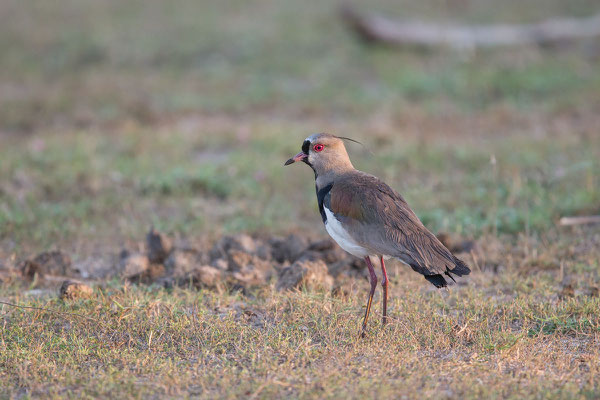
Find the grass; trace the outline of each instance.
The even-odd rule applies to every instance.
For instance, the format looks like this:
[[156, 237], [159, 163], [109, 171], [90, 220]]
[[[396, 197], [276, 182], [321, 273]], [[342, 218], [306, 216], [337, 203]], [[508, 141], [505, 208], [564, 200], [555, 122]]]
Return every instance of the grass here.
[[[251, 130], [252, 144], [236, 144], [235, 133], [223, 133], [219, 141], [210, 143], [202, 136], [188, 136], [176, 130], [151, 131], [141, 128], [114, 135], [91, 134], [82, 132], [51, 134], [18, 141], [23, 151], [16, 152], [9, 146], [0, 151], [3, 161], [0, 172], [11, 179], [1, 185], [4, 207], [0, 208], [0, 217], [3, 227], [0, 238], [38, 250], [54, 244], [71, 243], [75, 237], [93, 239], [103, 232], [129, 239], [139, 238], [150, 225], [155, 224], [170, 232], [182, 231], [186, 234], [198, 230], [213, 234], [239, 230], [281, 230], [299, 224], [298, 219], [308, 218], [306, 226], [318, 225], [310, 172], [297, 166], [282, 168], [282, 160], [296, 152], [297, 141], [286, 142], [274, 133], [276, 129], [262, 124], [268, 133]], [[452, 231], [471, 236], [489, 232], [516, 233], [526, 230], [539, 231], [552, 227], [561, 216], [596, 211], [600, 200], [600, 166], [595, 139], [564, 138], [548, 141], [526, 138], [488, 138], [475, 145], [462, 142], [421, 144], [420, 140], [389, 135], [385, 144], [373, 149], [377, 158], [355, 147], [353, 157], [358, 167], [381, 176], [404, 195], [431, 229]], [[514, 154], [513, 147], [518, 146], [522, 151]], [[489, 163], [493, 154], [496, 164]]]
[[[600, 81], [592, 52], [584, 45], [561, 48], [553, 52], [529, 48], [467, 54], [459, 54], [442, 51], [425, 54], [369, 48], [354, 41], [338, 19], [335, 2], [313, 2], [304, 5], [279, 5], [271, 1], [210, 2], [200, 7], [194, 1], [182, 0], [166, 5], [159, 1], [102, 2], [68, 1], [57, 7], [36, 3], [26, 7], [16, 0], [10, 0], [3, 5], [0, 75], [2, 85], [0, 123], [4, 130], [27, 131], [50, 125], [62, 125], [65, 120], [85, 127], [129, 118], [149, 124], [172, 113], [196, 112], [261, 113], [270, 110], [273, 115], [318, 115], [335, 113], [339, 115], [363, 117], [383, 106], [394, 110], [405, 108], [407, 100], [433, 112], [447, 106], [466, 112], [499, 104], [535, 109], [540, 106], [561, 109], [576, 105], [587, 96], [596, 104]], [[381, 1], [379, 8], [397, 16], [411, 15], [438, 20], [463, 20], [467, 22], [512, 21], [516, 18], [531, 22], [557, 15], [583, 15], [591, 13], [597, 5], [587, 0], [539, 5], [533, 0], [524, 5], [515, 0], [500, 6], [488, 0], [482, 0], [465, 7], [431, 1], [419, 6], [407, 1], [401, 3]]]
[[[600, 140], [597, 134], [600, 85], [596, 42], [584, 42], [552, 49], [511, 48], [473, 53], [399, 51], [359, 44], [337, 19], [336, 2], [299, 3], [266, 1], [194, 2], [64, 0], [61, 5], [7, 0], [0, 7], [0, 269], [47, 249], [62, 248], [77, 262], [138, 246], [150, 226], [192, 242], [240, 231], [269, 235], [299, 232], [316, 237], [324, 234], [316, 205], [312, 172], [304, 166], [281, 166], [311, 132], [326, 130], [361, 140], [365, 145], [348, 147], [355, 166], [381, 177], [402, 194], [429, 228], [476, 240], [476, 252], [464, 256], [474, 273], [448, 292], [433, 291], [418, 277], [393, 265], [391, 324], [383, 329], [373, 316], [367, 341], [356, 339], [367, 283], [357, 280], [349, 296], [309, 291], [278, 293], [270, 286], [243, 295], [224, 287], [214, 291], [129, 285], [117, 280], [95, 282], [94, 298], [69, 303], [56, 299], [54, 286], [7, 280], [0, 283], [0, 300], [84, 315], [88, 318], [0, 306], [0, 398], [47, 397], [354, 398], [598, 398], [598, 296], [598, 227], [557, 228], [560, 216], [600, 213]], [[596, 11], [596, 1], [524, 1], [419, 2], [378, 0], [371, 8], [392, 16], [480, 23], [536, 21], [558, 15], [584, 16]]]
[[[349, 297], [333, 297], [327, 293], [312, 292], [278, 293], [271, 286], [247, 296], [221, 291], [172, 290], [116, 284], [103, 285], [92, 299], [66, 303], [52, 297], [28, 298], [26, 294], [16, 295], [15, 301], [86, 315], [82, 318], [5, 307], [2, 313], [10, 328], [3, 330], [0, 380], [5, 394], [24, 391], [33, 396], [56, 397], [96, 397], [197, 396], [201, 398], [260, 397], [329, 398], [371, 396], [416, 398], [420, 397], [503, 398], [543, 397], [562, 398], [593, 398], [598, 388], [598, 338], [600, 323], [597, 313], [599, 298], [585, 295], [559, 300], [553, 292], [555, 284], [550, 273], [521, 277], [515, 268], [500, 276], [476, 273], [474, 284], [444, 292], [424, 290], [420, 279], [398, 275], [393, 279], [391, 324], [382, 329], [375, 314], [365, 341], [357, 337], [366, 282], [359, 282]], [[493, 289], [510, 291], [508, 296], [486, 294], [482, 290], [487, 280], [501, 279]], [[521, 280], [518, 293], [511, 280]]]

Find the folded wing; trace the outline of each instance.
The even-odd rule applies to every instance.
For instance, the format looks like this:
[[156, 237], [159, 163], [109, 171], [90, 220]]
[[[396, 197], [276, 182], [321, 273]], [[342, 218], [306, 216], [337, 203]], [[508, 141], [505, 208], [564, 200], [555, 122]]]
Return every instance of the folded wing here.
[[358, 243], [369, 249], [372, 253], [396, 258], [411, 266], [413, 270], [425, 276], [425, 278], [437, 287], [447, 286], [446, 276], [454, 280], [452, 275], [461, 276], [469, 274], [470, 270], [464, 262], [454, 256], [421, 222], [408, 205], [402, 196], [376, 177], [357, 171], [338, 179], [323, 200], [323, 204], [334, 213], [335, 217], [347, 227], [348, 231]]

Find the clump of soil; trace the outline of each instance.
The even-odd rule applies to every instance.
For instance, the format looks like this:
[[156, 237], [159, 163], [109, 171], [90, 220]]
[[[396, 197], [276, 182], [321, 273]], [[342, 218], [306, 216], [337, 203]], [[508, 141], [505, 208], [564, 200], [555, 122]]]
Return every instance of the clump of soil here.
[[[313, 289], [347, 293], [356, 278], [366, 279], [364, 262], [346, 253], [330, 239], [311, 240], [309, 237], [293, 234], [287, 236], [263, 237], [240, 234], [223, 236], [213, 244], [205, 243], [192, 245], [188, 243], [182, 244], [153, 228], [146, 234], [145, 243], [134, 249], [122, 249], [102, 271], [95, 266], [86, 271], [86, 266], [94, 263], [78, 263], [75, 269], [69, 256], [61, 251], [44, 252], [20, 264], [21, 277], [31, 281], [36, 277], [57, 280], [61, 277], [75, 277], [87, 279], [104, 279], [115, 277], [132, 282], [150, 284], [154, 283], [168, 287], [179, 285], [206, 288], [226, 287], [243, 290], [274, 283], [277, 290], [293, 290], [305, 287]], [[85, 283], [66, 281], [60, 291], [62, 298], [74, 298], [86, 295]], [[446, 243], [456, 250], [469, 251], [473, 243], [461, 242], [447, 236], [441, 236]]]
[[48, 275], [59, 276], [71, 276], [76, 274], [76, 272], [72, 267], [71, 257], [60, 250], [55, 250], [41, 253], [31, 259], [24, 260], [21, 264], [19, 269], [23, 277], [28, 280], [33, 280], [36, 274], [38, 278], [42, 278]]
[[[332, 290], [336, 277], [344, 279], [363, 275], [354, 258], [344, 252], [330, 239], [313, 241], [307, 237], [295, 234], [284, 237], [254, 237], [246, 234], [228, 235], [222, 237], [214, 243], [197, 245], [183, 244], [152, 228], [146, 236], [144, 245], [136, 248], [122, 250], [114, 256], [113, 261], [102, 272], [96, 268], [78, 271], [91, 263], [78, 263], [78, 268], [73, 268], [70, 257], [61, 251], [46, 252], [21, 262], [20, 274], [24, 279], [33, 280], [35, 276], [51, 278], [70, 277], [89, 279], [104, 279], [115, 277], [132, 282], [149, 284], [154, 283], [165, 286], [181, 285], [202, 288], [231, 288], [245, 291], [249, 289], [274, 283], [277, 290], [290, 290], [306, 287], [313, 289]], [[67, 299], [84, 296], [85, 289], [79, 290], [83, 282], [66, 281], [61, 289], [60, 296]]]
[[329, 273], [326, 264], [321, 260], [312, 261], [304, 260], [300, 260], [289, 266], [284, 268], [280, 271], [276, 287], [279, 290], [285, 290], [306, 287], [310, 289], [318, 289], [330, 291], [333, 286], [333, 278]]
[[272, 258], [279, 263], [289, 262], [293, 262], [299, 258], [309, 247], [309, 243], [307, 238], [294, 234], [292, 234], [285, 238], [273, 238], [269, 240], [269, 244]]
[[148, 256], [144, 254], [140, 253], [131, 253], [126, 250], [122, 250], [120, 257], [120, 264], [119, 268], [120, 272], [120, 276], [126, 279], [132, 279], [139, 278], [149, 270], [150, 265], [150, 261]]
[[64, 300], [69, 300], [82, 299], [91, 297], [93, 293], [93, 289], [85, 283], [71, 280], [67, 280], [63, 282], [59, 291], [59, 297]]
[[151, 263], [157, 263], [159, 264], [164, 262], [173, 248], [172, 241], [165, 235], [158, 232], [153, 228], [152, 228], [147, 235], [146, 238], [148, 253], [148, 258]]

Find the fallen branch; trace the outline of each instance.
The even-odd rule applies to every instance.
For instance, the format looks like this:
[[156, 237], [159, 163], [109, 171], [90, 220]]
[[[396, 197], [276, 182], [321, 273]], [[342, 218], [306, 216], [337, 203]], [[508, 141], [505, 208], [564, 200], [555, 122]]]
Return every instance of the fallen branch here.
[[3, 301], [0, 301], [0, 305], [5, 305], [16, 308], [24, 309], [28, 309], [42, 311], [49, 313], [53, 313], [59, 315], [67, 315], [90, 320], [102, 325], [101, 321], [88, 316], [76, 313], [60, 311], [42, 307], [28, 306], [20, 305], [7, 302]]
[[600, 223], [600, 214], [595, 216], [591, 216], [569, 217], [562, 217], [559, 222], [560, 226], [564, 226], [581, 225], [586, 224], [595, 224]]
[[431, 47], [448, 47], [458, 49], [471, 49], [501, 46], [528, 45], [536, 45], [541, 46], [561, 43], [578, 39], [600, 36], [600, 14], [584, 18], [557, 18], [534, 24], [514, 25], [505, 24], [493, 25], [472, 25], [468, 26], [447, 24], [438, 24], [419, 21], [398, 21], [377, 15], [364, 15], [346, 5], [341, 12], [342, 17], [346, 24], [363, 39], [370, 42], [377, 42], [400, 47], [409, 46], [426, 48]]

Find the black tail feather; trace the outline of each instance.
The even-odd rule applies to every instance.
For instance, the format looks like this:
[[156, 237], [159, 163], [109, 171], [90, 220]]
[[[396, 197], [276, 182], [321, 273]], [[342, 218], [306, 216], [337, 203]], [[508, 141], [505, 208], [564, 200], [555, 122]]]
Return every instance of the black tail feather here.
[[432, 283], [436, 288], [440, 288], [445, 287], [447, 286], [447, 282], [441, 274], [438, 274], [434, 275], [424, 275], [425, 279]]
[[447, 270], [444, 274], [448, 276], [455, 284], [456, 282], [456, 281], [452, 275], [451, 275]]
[[[453, 269], [446, 269], [444, 275], [448, 276], [452, 281], [456, 283], [456, 281], [451, 274], [461, 277], [460, 276], [468, 275], [471, 271], [465, 263], [461, 260], [454, 256], [455, 266]], [[432, 283], [435, 287], [440, 288], [447, 286], [447, 282], [442, 274], [436, 274], [434, 275], [424, 275], [426, 280]]]
[[463, 261], [456, 257], [454, 257], [455, 265], [455, 267], [447, 272], [450, 272], [458, 276], [468, 275], [471, 271], [469, 268]]

